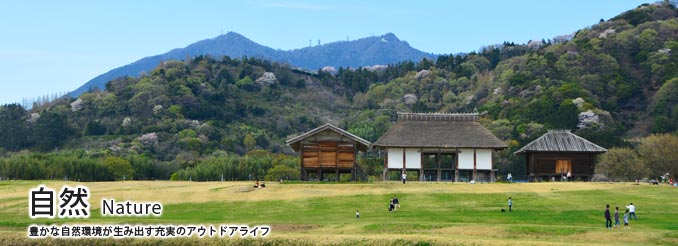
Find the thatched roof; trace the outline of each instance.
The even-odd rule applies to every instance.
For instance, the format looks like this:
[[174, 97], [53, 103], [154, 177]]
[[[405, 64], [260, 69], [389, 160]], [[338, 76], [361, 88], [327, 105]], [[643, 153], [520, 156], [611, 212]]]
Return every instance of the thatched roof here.
[[[286, 141], [286, 144], [291, 147], [295, 151], [299, 151], [301, 145], [301, 141], [314, 136], [319, 135], [328, 131], [333, 132], [340, 137], [345, 137], [349, 139], [355, 141], [356, 148], [362, 151], [367, 151], [371, 143], [368, 141], [346, 131], [331, 124], [328, 123], [324, 125], [307, 132], [301, 135], [291, 138]], [[333, 140], [338, 140], [337, 138]]]
[[397, 122], [382, 136], [372, 145], [376, 147], [409, 147], [432, 148], [480, 148], [503, 149], [507, 147], [504, 143], [485, 128], [478, 123], [478, 114], [474, 113], [468, 114], [449, 114], [435, 113], [431, 114], [415, 113], [399, 113]]
[[568, 130], [548, 130], [548, 132], [525, 146], [514, 153], [515, 154], [523, 154], [529, 152], [569, 152], [592, 153], [604, 153], [608, 150], [572, 133]]

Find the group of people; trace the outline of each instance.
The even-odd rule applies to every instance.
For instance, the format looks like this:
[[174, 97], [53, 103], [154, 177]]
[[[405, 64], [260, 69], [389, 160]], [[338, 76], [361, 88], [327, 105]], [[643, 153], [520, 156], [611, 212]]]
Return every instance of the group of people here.
[[[388, 211], [391, 212], [397, 212], [397, 211], [400, 207], [399, 199], [395, 196], [394, 196], [390, 199], [389, 204]], [[356, 209], [356, 214], [355, 212], [356, 218], [358, 221], [360, 218], [360, 213], [358, 209]]]
[[661, 176], [662, 182], [663, 183], [665, 183], [671, 186], [677, 186], [670, 174], [671, 173], [665, 173], [665, 174]]
[[255, 182], [255, 185], [252, 187], [257, 188], [265, 188], [266, 186], [265, 182], [262, 182], [260, 185], [258, 178]]
[[[615, 207], [615, 211], [613, 215], [612, 216], [609, 210], [609, 203], [608, 205], [607, 203], [605, 212], [606, 226], [607, 229], [611, 229], [619, 227], [621, 227], [619, 213], [619, 207]], [[623, 216], [624, 226], [625, 229], [630, 229], [629, 222], [630, 219], [637, 220], [635, 212], [635, 206], [631, 202], [626, 208], [626, 209]], [[612, 225], [612, 219], [613, 217], [615, 221], [614, 228]]]

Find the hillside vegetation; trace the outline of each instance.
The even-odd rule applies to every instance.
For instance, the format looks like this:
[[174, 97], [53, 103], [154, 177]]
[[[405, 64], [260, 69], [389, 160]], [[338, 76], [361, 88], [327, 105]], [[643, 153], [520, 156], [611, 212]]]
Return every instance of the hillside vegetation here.
[[[225, 179], [263, 177], [273, 165], [270, 161], [264, 166], [251, 167], [245, 159], [263, 157], [288, 159], [281, 173], [293, 173], [295, 159], [280, 154], [292, 154], [284, 142], [287, 138], [329, 122], [371, 141], [375, 140], [389, 128], [399, 111], [426, 112], [480, 112], [481, 123], [509, 144], [509, 149], [500, 154], [496, 162], [501, 171], [520, 173], [524, 162], [511, 154], [518, 148], [539, 136], [550, 128], [572, 129], [576, 133], [604, 147], [629, 146], [621, 139], [640, 137], [653, 133], [676, 133], [678, 129], [678, 16], [676, 8], [668, 2], [642, 6], [578, 31], [573, 35], [521, 44], [507, 43], [489, 46], [470, 54], [442, 55], [436, 59], [369, 67], [325, 69], [312, 72], [293, 69], [287, 65], [260, 59], [199, 56], [183, 61], [165, 61], [151, 71], [137, 78], [125, 77], [109, 81], [104, 91], [91, 91], [76, 98], [35, 105], [30, 111], [16, 105], [0, 106], [0, 154], [9, 159], [42, 160], [64, 155], [63, 162], [76, 166], [83, 160], [94, 160], [89, 166], [100, 167], [108, 159], [108, 170], [133, 167], [137, 173], [118, 172], [107, 179], [140, 175], [140, 163], [149, 170], [164, 170], [157, 174], [145, 174], [144, 178], [167, 178], [178, 170], [194, 167], [213, 158], [238, 158], [226, 167], [235, 174]], [[7, 177], [19, 172], [6, 167], [11, 164], [6, 158], [1, 176]], [[42, 174], [41, 178], [62, 178], [57, 174]]]

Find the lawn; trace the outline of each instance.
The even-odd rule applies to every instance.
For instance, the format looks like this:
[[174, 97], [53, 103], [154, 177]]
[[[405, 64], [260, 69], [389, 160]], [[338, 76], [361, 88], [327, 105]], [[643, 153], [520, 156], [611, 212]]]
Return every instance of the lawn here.
[[[28, 214], [28, 190], [42, 184], [57, 190], [66, 184], [73, 186], [79, 183], [52, 181], [1, 181], [0, 186], [0, 245], [25, 244], [50, 244], [54, 245], [89, 244], [147, 245], [152, 244], [214, 245], [228, 243], [243, 245], [314, 245], [318, 244], [335, 245], [565, 245], [678, 245], [678, 188], [628, 183], [522, 183], [506, 184], [422, 183], [412, 182], [405, 185], [395, 182], [334, 184], [304, 183], [285, 184], [269, 183], [267, 188], [253, 189], [250, 182], [196, 182], [140, 181], [80, 183], [88, 187], [91, 193], [92, 215], [89, 219], [29, 219]], [[28, 239], [25, 232], [30, 224], [49, 224], [201, 224], [208, 225], [230, 224], [271, 225], [272, 229], [270, 236], [263, 239], [206, 238], [131, 240], [78, 240]], [[105, 197], [119, 201], [130, 200], [136, 202], [155, 201], [163, 203], [163, 214], [159, 217], [100, 217], [100, 203]], [[637, 206], [638, 221], [631, 221], [631, 229], [605, 230], [603, 215], [605, 205], [618, 206], [622, 212], [630, 201]], [[403, 206], [397, 213], [387, 212], [389, 198], [396, 194]], [[502, 213], [500, 209], [507, 208], [506, 200], [511, 195], [515, 211]], [[360, 221], [355, 218], [355, 210], [360, 209]]]

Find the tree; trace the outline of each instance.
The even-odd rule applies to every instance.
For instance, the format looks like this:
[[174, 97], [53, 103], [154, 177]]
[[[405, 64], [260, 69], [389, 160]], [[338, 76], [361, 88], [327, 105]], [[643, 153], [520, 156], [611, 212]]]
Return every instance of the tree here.
[[248, 133], [244, 138], [243, 140], [243, 144], [246, 146], [248, 151], [254, 150], [254, 149], [257, 144], [256, 140], [253, 136], [252, 134]]
[[650, 135], [642, 139], [638, 151], [641, 157], [647, 164], [650, 171], [650, 177], [658, 177], [666, 173], [669, 173], [674, 176], [678, 174], [678, 136], [667, 134]]
[[269, 169], [267, 174], [265, 177], [266, 180], [270, 180], [270, 181], [282, 179], [287, 180], [298, 180], [300, 177], [300, 171], [296, 169], [283, 164], [278, 164], [280, 165], [275, 165], [273, 168]]
[[256, 88], [255, 84], [254, 86], [254, 82], [249, 76], [245, 76], [245, 77], [237, 81], [236, 84], [239, 88], [249, 91], [254, 91]]
[[216, 87], [220, 87], [222, 88], [229, 84], [233, 84], [235, 83], [235, 79], [232, 76], [228, 71], [228, 70], [224, 68], [219, 71], [215, 79], [216, 85]]
[[602, 155], [596, 166], [595, 173], [606, 175], [610, 180], [619, 181], [631, 181], [647, 177], [649, 170], [643, 161], [641, 161], [635, 151], [629, 148], [613, 148], [608, 150], [608, 152]]
[[37, 147], [43, 150], [49, 150], [59, 146], [71, 135], [72, 131], [68, 124], [66, 114], [61, 111], [53, 109], [48, 111], [43, 111], [34, 126], [33, 137], [36, 142]]
[[674, 78], [664, 83], [664, 84], [655, 95], [656, 101], [652, 107], [651, 115], [654, 115], [654, 120], [652, 128], [652, 132], [658, 133], [671, 132], [678, 129], [678, 78]]
[[87, 122], [87, 123], [84, 131], [85, 135], [103, 135], [106, 133], [106, 129], [99, 121], [95, 120], [91, 120]]
[[573, 101], [569, 99], [565, 99], [560, 105], [555, 112], [552, 112], [546, 116], [545, 120], [545, 124], [550, 128], [565, 129], [574, 129], [578, 122], [578, 110], [576, 106], [571, 102]]
[[169, 107], [168, 111], [173, 118], [175, 118], [179, 119], [183, 118], [182, 111], [182, 107], [178, 105], [173, 105]]
[[643, 30], [638, 39], [639, 44], [641, 49], [647, 51], [652, 51], [656, 50], [659, 46], [660, 45], [659, 34], [654, 29], [650, 28]]
[[26, 112], [20, 105], [14, 104], [4, 105], [0, 107], [0, 147], [9, 150], [19, 150], [25, 147], [28, 143], [27, 130], [25, 123]]
[[493, 121], [486, 125], [487, 128], [496, 136], [500, 139], [505, 141], [510, 139], [513, 128], [511, 123], [509, 120], [505, 119], [500, 119]]
[[104, 166], [113, 174], [116, 179], [132, 179], [134, 173], [134, 169], [129, 161], [118, 157], [106, 157], [104, 161]]

